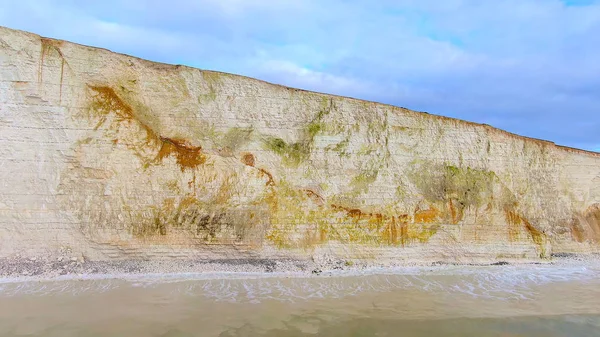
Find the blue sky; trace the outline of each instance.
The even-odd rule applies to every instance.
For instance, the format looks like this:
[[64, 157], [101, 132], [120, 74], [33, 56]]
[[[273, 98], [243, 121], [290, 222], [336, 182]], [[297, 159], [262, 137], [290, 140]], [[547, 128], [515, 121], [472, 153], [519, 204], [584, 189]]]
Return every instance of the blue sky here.
[[344, 0], [132, 0], [128, 1], [32, 0], [0, 0], [0, 25], [85, 44], [98, 46], [152, 60], [241, 74], [295, 87], [376, 101], [492, 125], [522, 135], [550, 140], [562, 145], [600, 151], [600, 0], [388, 0], [372, 1]]

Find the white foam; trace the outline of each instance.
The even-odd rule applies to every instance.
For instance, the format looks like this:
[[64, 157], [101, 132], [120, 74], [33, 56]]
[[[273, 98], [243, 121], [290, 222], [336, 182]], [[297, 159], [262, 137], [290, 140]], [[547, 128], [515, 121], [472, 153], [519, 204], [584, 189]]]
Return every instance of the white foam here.
[[303, 301], [316, 298], [337, 298], [357, 295], [363, 292], [374, 292], [397, 291], [402, 289], [465, 295], [484, 298], [505, 300], [512, 299], [528, 299], [535, 295], [536, 286], [554, 282], [600, 282], [600, 268], [581, 265], [568, 266], [536, 265], [517, 266], [467, 267], [463, 266], [417, 267], [385, 269], [377, 268], [359, 271], [345, 271], [325, 273], [319, 276], [296, 273], [194, 273], [168, 274], [141, 274], [66, 276], [43, 280], [5, 279], [0, 281], [0, 296], [12, 296], [23, 295], [44, 296], [56, 294], [66, 294], [77, 295], [110, 291], [120, 287], [145, 288], [163, 287], [168, 284], [167, 288], [175, 294], [190, 296], [203, 296], [219, 301], [256, 303], [267, 300], [290, 302]]

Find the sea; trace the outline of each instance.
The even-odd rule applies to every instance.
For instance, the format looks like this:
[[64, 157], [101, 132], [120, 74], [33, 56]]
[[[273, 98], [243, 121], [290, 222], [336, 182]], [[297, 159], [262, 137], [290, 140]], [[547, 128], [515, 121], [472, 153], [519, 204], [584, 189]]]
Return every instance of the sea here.
[[561, 265], [542, 264], [536, 265], [407, 267], [403, 268], [331, 272], [317, 275], [264, 273], [169, 274], [73, 276], [50, 280], [0, 279], [0, 336], [125, 336], [129, 337], [144, 336], [232, 336], [373, 336], [432, 337], [440, 336], [467, 337], [589, 337], [600, 336], [600, 264], [573, 263]]

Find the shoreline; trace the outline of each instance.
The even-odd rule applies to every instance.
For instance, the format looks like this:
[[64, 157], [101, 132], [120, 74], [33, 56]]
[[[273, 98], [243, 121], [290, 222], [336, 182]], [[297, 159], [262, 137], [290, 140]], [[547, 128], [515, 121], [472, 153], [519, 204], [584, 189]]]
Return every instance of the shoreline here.
[[439, 261], [434, 262], [418, 261], [411, 263], [377, 263], [373, 261], [352, 262], [341, 260], [331, 260], [316, 262], [312, 260], [277, 259], [167, 260], [134, 260], [88, 261], [82, 259], [61, 257], [54, 259], [22, 258], [8, 258], [0, 259], [0, 284], [14, 283], [113, 279], [125, 280], [145, 278], [164, 279], [212, 279], [269, 277], [280, 278], [294, 278], [340, 276], [354, 276], [392, 273], [403, 270], [415, 269], [425, 271], [486, 267], [493, 267], [497, 268], [532, 265], [545, 266], [583, 266], [600, 264], [600, 254], [557, 254], [546, 260], [521, 260], [491, 261], [487, 263], [462, 263]]

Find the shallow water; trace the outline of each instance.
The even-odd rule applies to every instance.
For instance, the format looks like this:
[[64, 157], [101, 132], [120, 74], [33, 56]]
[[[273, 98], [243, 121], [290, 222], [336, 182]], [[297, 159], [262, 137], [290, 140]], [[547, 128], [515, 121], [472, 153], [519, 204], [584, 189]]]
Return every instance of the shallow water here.
[[124, 280], [104, 279], [0, 283], [0, 336], [302, 336], [496, 336], [501, 337], [528, 336], [600, 336], [600, 267], [587, 265], [571, 266], [527, 266], [409, 268], [373, 271], [362, 275], [348, 273], [330, 276], [286, 278], [282, 275], [224, 274], [213, 275], [131, 276]]

